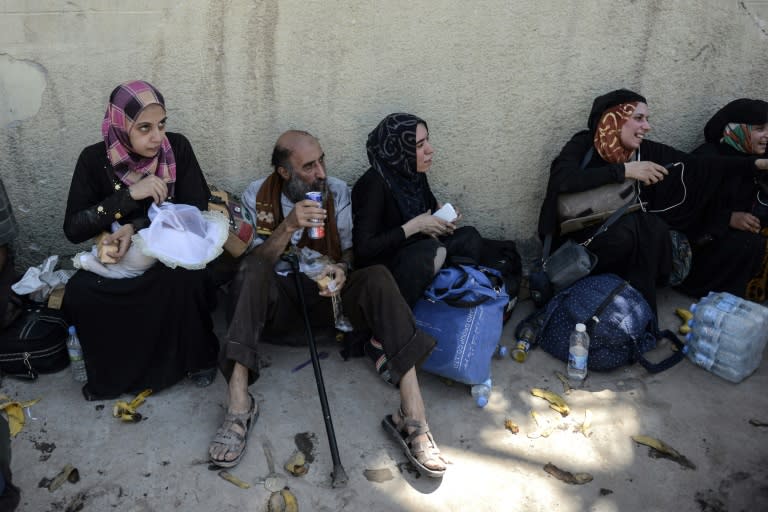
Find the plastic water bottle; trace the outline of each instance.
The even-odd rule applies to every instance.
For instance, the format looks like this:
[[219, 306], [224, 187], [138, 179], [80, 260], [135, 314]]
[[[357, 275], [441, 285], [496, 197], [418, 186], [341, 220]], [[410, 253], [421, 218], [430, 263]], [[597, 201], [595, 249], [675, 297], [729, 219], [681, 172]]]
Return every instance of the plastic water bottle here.
[[492, 384], [491, 378], [490, 377], [480, 384], [476, 384], [471, 387], [471, 392], [472, 396], [476, 403], [478, 407], [482, 408], [486, 406], [489, 400]]
[[82, 348], [79, 341], [76, 331], [75, 326], [69, 326], [68, 331], [69, 334], [67, 342], [67, 347], [71, 365], [73, 377], [76, 382], [87, 382], [87, 376]]
[[532, 325], [526, 324], [522, 326], [515, 347], [512, 352], [512, 358], [521, 363], [526, 361], [530, 348], [535, 339], [535, 331]]
[[508, 348], [504, 345], [500, 344], [499, 343], [494, 351], [493, 357], [496, 359], [502, 359], [506, 357], [508, 353]]
[[569, 352], [567, 368], [568, 378], [581, 381], [587, 376], [587, 368], [589, 345], [590, 340], [586, 330], [586, 326], [581, 323], [577, 323], [571, 335], [569, 341]]

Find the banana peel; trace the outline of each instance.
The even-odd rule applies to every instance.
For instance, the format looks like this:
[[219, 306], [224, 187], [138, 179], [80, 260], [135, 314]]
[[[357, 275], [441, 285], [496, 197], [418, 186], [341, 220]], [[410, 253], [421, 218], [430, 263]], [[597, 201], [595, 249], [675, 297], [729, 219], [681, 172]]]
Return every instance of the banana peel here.
[[298, 502], [295, 496], [287, 487], [283, 489], [272, 493], [268, 501], [268, 506], [267, 508], [268, 512], [298, 512]]
[[251, 485], [243, 481], [231, 474], [226, 470], [222, 470], [218, 472], [219, 476], [225, 480], [242, 489], [250, 489]]
[[563, 470], [551, 463], [547, 463], [544, 467], [544, 471], [558, 479], [569, 484], [580, 485], [587, 483], [593, 480], [593, 476], [588, 473], [573, 473], [569, 471]]
[[304, 453], [299, 450], [295, 450], [294, 452], [285, 464], [284, 467], [288, 472], [294, 476], [301, 476], [307, 473], [309, 469], [309, 465], [306, 461], [306, 457]]
[[113, 416], [125, 422], [136, 422], [141, 421], [142, 415], [135, 410], [146, 400], [146, 398], [152, 393], [152, 389], [145, 389], [129, 402], [126, 402], [121, 400], [117, 401], [113, 407]]
[[557, 371], [556, 370], [555, 374], [558, 379], [562, 382], [563, 386], [563, 390], [565, 394], [570, 394], [572, 389], [570, 383], [566, 377], [561, 372]]
[[531, 395], [547, 400], [550, 404], [550, 408], [558, 412], [564, 417], [570, 413], [570, 408], [562, 397], [557, 393], [539, 388], [531, 388]]
[[683, 308], [675, 308], [675, 314], [680, 317], [683, 323], [681, 325], [678, 330], [679, 333], [684, 335], [689, 333], [692, 330], [688, 322], [693, 319], [693, 314], [690, 310]]
[[11, 436], [14, 437], [22, 430], [25, 423], [24, 409], [33, 405], [40, 401], [40, 398], [21, 402], [12, 400], [6, 395], [0, 395], [0, 411], [6, 411]]
[[685, 468], [696, 470], [696, 466], [691, 461], [671, 447], [662, 441], [645, 435], [636, 435], [631, 437], [635, 442], [644, 445], [649, 446], [651, 449], [648, 456], [655, 458], [667, 458], [676, 462]]

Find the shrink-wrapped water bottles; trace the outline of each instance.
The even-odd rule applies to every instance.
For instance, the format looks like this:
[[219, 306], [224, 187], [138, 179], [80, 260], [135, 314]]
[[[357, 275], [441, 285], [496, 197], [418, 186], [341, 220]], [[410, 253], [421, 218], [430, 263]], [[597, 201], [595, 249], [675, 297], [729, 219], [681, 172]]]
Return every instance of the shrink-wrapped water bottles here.
[[696, 364], [729, 381], [738, 383], [756, 370], [762, 359], [762, 354], [768, 340], [768, 308], [724, 292], [709, 294], [698, 303], [691, 306], [694, 317], [690, 322], [691, 330], [687, 337], [687, 356]]

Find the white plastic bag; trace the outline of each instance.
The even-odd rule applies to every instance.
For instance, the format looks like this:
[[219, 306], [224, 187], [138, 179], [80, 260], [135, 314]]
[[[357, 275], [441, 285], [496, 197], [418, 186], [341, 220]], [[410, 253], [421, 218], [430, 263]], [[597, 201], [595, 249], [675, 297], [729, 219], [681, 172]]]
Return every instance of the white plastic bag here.
[[12, 290], [19, 295], [28, 295], [31, 300], [37, 302], [45, 302], [53, 289], [65, 285], [75, 272], [74, 270], [54, 270], [58, 261], [58, 255], [52, 255], [45, 260], [41, 265], [34, 267], [30, 267], [25, 273], [21, 280], [11, 286]]

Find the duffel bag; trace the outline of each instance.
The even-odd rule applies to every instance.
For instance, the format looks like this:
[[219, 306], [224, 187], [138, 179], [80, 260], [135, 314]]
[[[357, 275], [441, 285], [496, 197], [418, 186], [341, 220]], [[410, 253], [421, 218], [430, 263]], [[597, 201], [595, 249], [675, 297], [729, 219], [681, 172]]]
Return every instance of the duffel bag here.
[[[590, 340], [588, 364], [589, 370], [606, 371], [638, 362], [652, 373], [660, 372], [678, 363], [684, 356], [682, 344], [675, 334], [668, 330], [659, 331], [654, 313], [642, 295], [626, 281], [613, 274], [602, 274], [582, 278], [571, 286], [559, 292], [549, 301], [544, 309], [535, 312], [521, 322], [536, 326], [535, 342], [544, 350], [562, 361], [568, 361], [570, 335], [577, 323], [585, 323]], [[678, 350], [660, 363], [652, 363], [643, 356], [645, 352], [654, 349], [661, 338], [672, 340]]]
[[501, 336], [504, 310], [509, 300], [500, 272], [489, 268], [462, 265], [442, 269], [413, 308], [417, 326], [437, 340], [437, 344], [423, 365], [423, 370], [466, 384], [478, 384], [489, 378], [491, 359]]
[[70, 362], [66, 346], [68, 324], [60, 311], [42, 306], [27, 306], [24, 311], [13, 323], [0, 333], [0, 370], [6, 375], [36, 380], [38, 373], [51, 373], [59, 371], [67, 367]]

